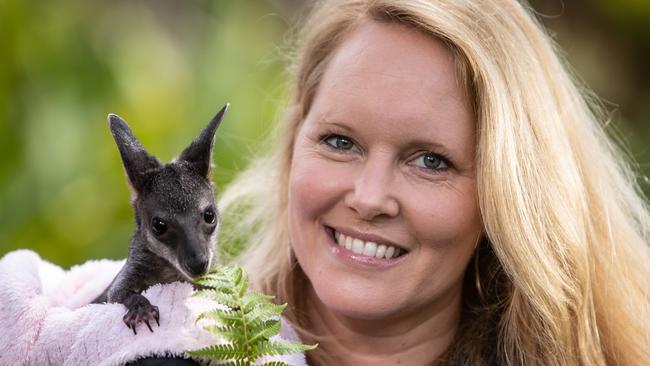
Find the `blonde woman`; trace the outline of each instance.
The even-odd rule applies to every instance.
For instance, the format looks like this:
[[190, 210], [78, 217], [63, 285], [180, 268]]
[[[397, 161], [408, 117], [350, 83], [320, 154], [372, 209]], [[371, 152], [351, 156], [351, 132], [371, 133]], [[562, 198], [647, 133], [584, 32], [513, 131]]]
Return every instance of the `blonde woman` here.
[[635, 177], [601, 128], [596, 107], [582, 94], [556, 53], [551, 41], [523, 4], [513, 0], [351, 0], [321, 2], [304, 27], [293, 69], [293, 93], [272, 152], [245, 171], [221, 197], [222, 211], [236, 224], [223, 233], [221, 241], [246, 240], [249, 249], [240, 257], [257, 288], [289, 304], [287, 315], [305, 342], [317, 342], [321, 345], [307, 356], [310, 364], [319, 365], [488, 365], [650, 365], [649, 254], [650, 220], [648, 207], [637, 187]]

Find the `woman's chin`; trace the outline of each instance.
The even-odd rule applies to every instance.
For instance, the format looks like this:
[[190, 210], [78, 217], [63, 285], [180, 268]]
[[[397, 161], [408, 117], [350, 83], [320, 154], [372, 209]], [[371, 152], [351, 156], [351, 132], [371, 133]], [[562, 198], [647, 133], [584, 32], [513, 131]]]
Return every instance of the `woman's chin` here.
[[321, 288], [311, 293], [318, 305], [339, 316], [343, 316], [347, 318], [363, 320], [379, 320], [392, 318], [399, 314], [406, 304], [402, 303], [394, 292], [374, 291], [365, 290], [361, 292], [348, 290], [339, 288]]

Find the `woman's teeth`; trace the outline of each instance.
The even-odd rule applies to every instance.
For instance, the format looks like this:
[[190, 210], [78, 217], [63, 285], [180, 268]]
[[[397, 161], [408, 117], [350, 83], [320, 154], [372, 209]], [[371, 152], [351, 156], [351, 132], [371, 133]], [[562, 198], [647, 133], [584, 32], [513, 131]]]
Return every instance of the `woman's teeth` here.
[[361, 240], [347, 236], [335, 231], [335, 238], [338, 245], [352, 251], [353, 252], [364, 256], [373, 257], [381, 259], [385, 258], [386, 259], [397, 257], [401, 254], [400, 248], [388, 245], [379, 244], [372, 242], [365, 242]]

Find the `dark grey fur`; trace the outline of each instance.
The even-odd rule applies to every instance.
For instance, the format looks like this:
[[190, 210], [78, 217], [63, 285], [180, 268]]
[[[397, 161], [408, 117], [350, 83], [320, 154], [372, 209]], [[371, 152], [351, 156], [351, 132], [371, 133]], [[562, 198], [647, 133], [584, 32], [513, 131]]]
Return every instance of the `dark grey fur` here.
[[[109, 286], [93, 303], [112, 302], [124, 304], [128, 310], [123, 319], [126, 324], [135, 334], [138, 323], [144, 322], [151, 331], [150, 321], [159, 321], [158, 308], [141, 295], [142, 291], [155, 284], [191, 280], [206, 273], [216, 262], [214, 246], [220, 218], [214, 199], [215, 192], [210, 177], [211, 157], [215, 131], [229, 105], [225, 105], [197, 138], [170, 164], [162, 164], [154, 157], [148, 154], [124, 121], [112, 113], [108, 119], [110, 129], [119, 149], [126, 173], [133, 192], [132, 202], [136, 219], [136, 229], [132, 236], [126, 263]], [[155, 229], [166, 228], [163, 233]]]

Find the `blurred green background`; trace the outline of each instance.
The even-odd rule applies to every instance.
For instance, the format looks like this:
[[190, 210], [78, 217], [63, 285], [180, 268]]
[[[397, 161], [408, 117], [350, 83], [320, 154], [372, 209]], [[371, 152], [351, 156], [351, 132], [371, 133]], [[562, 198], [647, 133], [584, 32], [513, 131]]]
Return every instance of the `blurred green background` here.
[[[125, 119], [150, 152], [167, 162], [183, 149], [226, 101], [233, 104], [216, 136], [214, 180], [219, 190], [253, 158], [281, 112], [287, 90], [287, 60], [290, 53], [291, 26], [299, 20], [310, 1], [288, 0], [226, 1], [188, 0], [128, 0], [108, 1], [82, 0], [0, 0], [0, 256], [17, 248], [32, 248], [46, 259], [66, 267], [96, 258], [125, 258], [129, 237], [134, 225], [128, 190], [119, 155], [106, 125], [106, 115], [112, 111]], [[644, 190], [650, 195], [649, 183], [643, 177], [650, 174], [650, 73], [646, 72], [650, 61], [650, 1], [636, 0], [561, 1], [531, 1], [578, 74], [603, 99], [613, 118], [609, 128], [622, 138], [631, 156], [636, 160]]]

